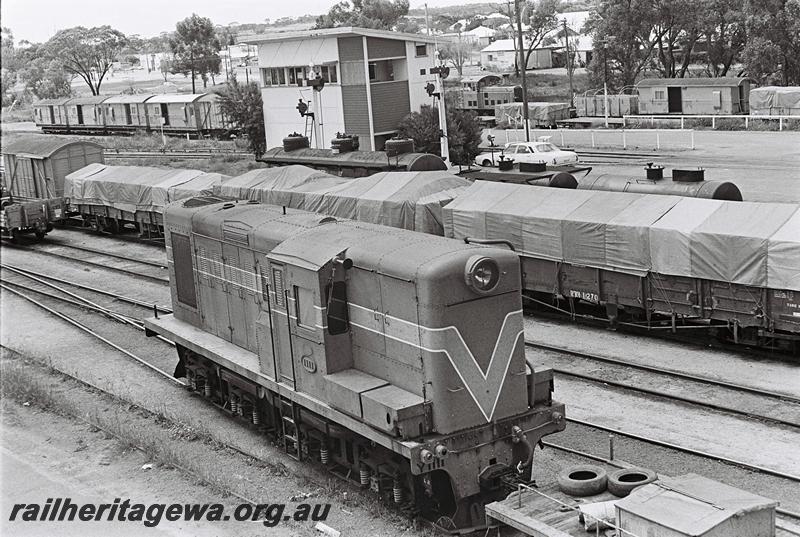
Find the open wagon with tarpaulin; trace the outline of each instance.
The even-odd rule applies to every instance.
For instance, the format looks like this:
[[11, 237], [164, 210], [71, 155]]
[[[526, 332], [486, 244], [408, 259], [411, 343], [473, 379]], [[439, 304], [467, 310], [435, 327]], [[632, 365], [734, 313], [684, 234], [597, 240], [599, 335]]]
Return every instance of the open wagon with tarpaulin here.
[[444, 171], [398, 172], [383, 172], [355, 179], [344, 179], [302, 166], [290, 166], [282, 168], [271, 168], [252, 171], [223, 183], [213, 190], [216, 195], [247, 199], [269, 204], [278, 205], [339, 217], [439, 235], [443, 234], [442, 207], [470, 185], [469, 181]]
[[2, 147], [4, 169], [2, 188], [2, 233], [4, 237], [16, 238], [20, 233], [33, 232], [41, 239], [52, 228], [53, 223], [65, 218], [64, 183], [66, 175], [91, 163], [103, 162], [103, 151], [101, 146], [92, 142], [66, 140], [47, 136], [31, 136], [17, 139]]
[[77, 215], [97, 231], [120, 232], [129, 224], [142, 234], [159, 236], [163, 234], [163, 207], [174, 201], [191, 197], [211, 194], [214, 185], [229, 177], [218, 173], [208, 173], [198, 170], [127, 166], [110, 166], [94, 163], [71, 174], [66, 178], [65, 195], [69, 202], [70, 214]]
[[520, 255], [523, 263], [523, 286], [532, 302], [543, 302], [574, 314], [579, 301], [603, 306], [612, 323], [628, 319], [645, 327], [671, 329], [701, 325], [729, 330], [736, 342], [796, 341], [800, 323], [800, 204], [772, 204], [610, 192], [557, 189], [478, 181], [444, 208], [446, 236], [509, 241]]

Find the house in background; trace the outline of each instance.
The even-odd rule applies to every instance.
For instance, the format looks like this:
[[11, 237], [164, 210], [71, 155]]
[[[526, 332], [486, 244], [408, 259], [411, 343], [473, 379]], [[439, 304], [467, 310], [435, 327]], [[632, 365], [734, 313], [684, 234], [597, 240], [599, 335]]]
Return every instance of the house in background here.
[[695, 114], [702, 115], [725, 114], [749, 114], [749, 104], [750, 80], [746, 78], [723, 77], [721, 78], [683, 78], [643, 79], [637, 84], [639, 108], [639, 114]]
[[[434, 38], [425, 35], [349, 27], [250, 36], [242, 40], [258, 47], [258, 65], [260, 69], [267, 148], [281, 145], [283, 138], [292, 132], [311, 133], [306, 128], [306, 119], [297, 111], [298, 101], [303, 101], [315, 115], [316, 127], [312, 147], [326, 148], [338, 132], [359, 135], [361, 150], [382, 149], [385, 141], [396, 134], [399, 123], [406, 115], [431, 101], [425, 89], [426, 83], [436, 80], [429, 70], [435, 66]], [[323, 89], [317, 93], [308, 82], [318, 76], [325, 81]]]
[[456, 32], [441, 34], [438, 37], [442, 39], [457, 42], [462, 41], [481, 48], [490, 44], [498, 32], [490, 28], [483, 26], [479, 26], [471, 30], [462, 32]]
[[[484, 68], [499, 71], [508, 71], [514, 69], [516, 57], [516, 51], [513, 39], [498, 39], [480, 51], [481, 64]], [[534, 49], [527, 61], [527, 69], [532, 69], [549, 68], [553, 66], [552, 61], [552, 51], [549, 49]]]

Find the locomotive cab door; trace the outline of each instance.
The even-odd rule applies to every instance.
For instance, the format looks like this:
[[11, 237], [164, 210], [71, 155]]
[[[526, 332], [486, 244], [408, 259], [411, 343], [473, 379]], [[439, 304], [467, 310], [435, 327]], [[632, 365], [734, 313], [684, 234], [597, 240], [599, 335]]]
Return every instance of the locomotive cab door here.
[[295, 380], [291, 334], [291, 309], [288, 290], [286, 286], [286, 269], [284, 265], [270, 262], [269, 267], [270, 294], [272, 325], [277, 367], [276, 380], [294, 386]]

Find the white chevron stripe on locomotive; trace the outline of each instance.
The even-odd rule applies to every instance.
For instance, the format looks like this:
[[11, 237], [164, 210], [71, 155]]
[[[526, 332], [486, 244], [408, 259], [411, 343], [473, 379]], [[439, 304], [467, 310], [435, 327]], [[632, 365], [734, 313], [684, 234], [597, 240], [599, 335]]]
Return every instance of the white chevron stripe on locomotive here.
[[[518, 340], [523, 335], [522, 310], [511, 311], [505, 317], [488, 365], [484, 372], [457, 327], [430, 328], [350, 303], [351, 325], [417, 348], [425, 352], [445, 354], [467, 390], [485, 418], [487, 422], [492, 420]], [[379, 327], [383, 324], [383, 332]], [[382, 316], [385, 322], [380, 322]]]

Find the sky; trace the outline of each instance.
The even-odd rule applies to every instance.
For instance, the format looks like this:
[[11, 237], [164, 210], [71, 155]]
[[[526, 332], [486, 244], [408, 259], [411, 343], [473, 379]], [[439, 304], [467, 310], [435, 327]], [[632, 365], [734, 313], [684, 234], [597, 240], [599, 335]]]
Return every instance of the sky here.
[[[267, 18], [274, 20], [283, 17], [325, 13], [337, 0], [293, 0], [289, 2], [280, 0], [50, 0], [1, 0], [0, 5], [0, 24], [11, 29], [16, 41], [44, 42], [60, 29], [83, 25], [87, 27], [108, 25], [126, 34], [137, 34], [146, 38], [163, 32], [174, 30], [176, 22], [194, 13], [210, 18], [215, 24], [262, 22]], [[474, 3], [488, 0], [427, 0], [429, 7]], [[425, 0], [411, 0], [411, 9], [424, 6]]]

